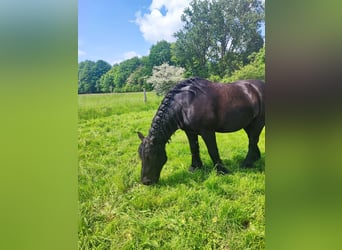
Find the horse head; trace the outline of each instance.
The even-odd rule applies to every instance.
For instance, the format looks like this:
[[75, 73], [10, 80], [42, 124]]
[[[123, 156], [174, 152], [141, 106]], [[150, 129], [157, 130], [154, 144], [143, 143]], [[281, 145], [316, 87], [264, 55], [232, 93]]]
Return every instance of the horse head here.
[[155, 144], [152, 139], [148, 137], [144, 137], [139, 131], [138, 135], [141, 141], [141, 143], [138, 150], [141, 161], [142, 159], [142, 164], [141, 179], [142, 183], [146, 185], [150, 185], [158, 182], [163, 165], [166, 163], [167, 159], [165, 148], [165, 146], [161, 145]]

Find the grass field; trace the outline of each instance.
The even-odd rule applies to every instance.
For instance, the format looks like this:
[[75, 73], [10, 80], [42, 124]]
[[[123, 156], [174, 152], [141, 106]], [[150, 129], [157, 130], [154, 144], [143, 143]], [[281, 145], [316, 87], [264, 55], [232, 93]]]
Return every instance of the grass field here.
[[254, 249], [265, 249], [265, 213], [264, 130], [261, 135], [259, 145], [263, 158], [257, 162], [255, 169], [241, 170], [238, 165], [247, 152], [247, 137], [243, 131], [227, 134], [217, 134], [218, 147], [224, 163], [234, 173], [226, 176], [217, 176], [202, 139], [200, 139], [200, 148], [204, 169], [191, 173], [187, 171], [192, 160], [187, 140], [183, 131], [179, 130], [172, 136], [171, 141], [166, 147], [168, 161], [162, 171], [159, 183], [152, 186], [145, 186], [140, 183], [141, 164], [137, 151], [140, 141], [135, 131], [140, 131], [146, 135], [161, 98], [152, 93], [148, 93], [148, 103], [143, 103], [143, 93], [88, 95], [79, 95], [79, 207], [80, 211], [79, 230], [79, 249]]

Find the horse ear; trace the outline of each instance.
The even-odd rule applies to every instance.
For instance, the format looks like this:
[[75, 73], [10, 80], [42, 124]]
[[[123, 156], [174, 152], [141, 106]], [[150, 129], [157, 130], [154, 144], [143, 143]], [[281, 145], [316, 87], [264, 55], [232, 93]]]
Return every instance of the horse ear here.
[[139, 137], [142, 142], [144, 138], [145, 138], [143, 134], [141, 132], [137, 132], [138, 136]]

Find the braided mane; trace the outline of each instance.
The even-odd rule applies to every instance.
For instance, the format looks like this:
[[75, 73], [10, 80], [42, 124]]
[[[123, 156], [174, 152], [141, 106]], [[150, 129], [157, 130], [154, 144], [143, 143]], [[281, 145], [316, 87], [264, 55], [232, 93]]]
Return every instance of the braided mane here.
[[191, 98], [195, 97], [198, 91], [203, 92], [202, 88], [201, 90], [200, 78], [190, 78], [179, 83], [172, 89], [168, 92], [162, 101], [153, 119], [149, 133], [149, 137], [153, 138], [156, 143], [164, 143], [168, 142], [172, 134], [178, 129], [181, 122], [180, 111], [181, 107], [180, 104], [175, 101], [175, 96], [180, 93], [186, 92], [191, 93]]

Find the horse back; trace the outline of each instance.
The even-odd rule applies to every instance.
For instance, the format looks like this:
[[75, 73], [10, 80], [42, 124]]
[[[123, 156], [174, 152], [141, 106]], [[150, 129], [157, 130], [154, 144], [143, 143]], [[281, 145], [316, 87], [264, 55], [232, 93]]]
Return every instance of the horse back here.
[[186, 127], [188, 127], [193, 130], [209, 130], [219, 132], [232, 132], [245, 127], [257, 117], [264, 116], [264, 82], [257, 80], [243, 80], [228, 84], [214, 83], [204, 80], [200, 81], [201, 90], [200, 93], [193, 97], [192, 101], [186, 103], [183, 108], [183, 115]]

